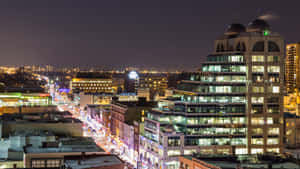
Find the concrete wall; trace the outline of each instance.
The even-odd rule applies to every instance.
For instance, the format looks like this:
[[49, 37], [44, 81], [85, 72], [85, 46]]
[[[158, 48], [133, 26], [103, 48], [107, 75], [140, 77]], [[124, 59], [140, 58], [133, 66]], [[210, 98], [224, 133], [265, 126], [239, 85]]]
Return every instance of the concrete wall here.
[[93, 104], [93, 95], [87, 95], [82, 92], [79, 94], [80, 100], [80, 102], [79, 103], [81, 108], [83, 108], [89, 104]]

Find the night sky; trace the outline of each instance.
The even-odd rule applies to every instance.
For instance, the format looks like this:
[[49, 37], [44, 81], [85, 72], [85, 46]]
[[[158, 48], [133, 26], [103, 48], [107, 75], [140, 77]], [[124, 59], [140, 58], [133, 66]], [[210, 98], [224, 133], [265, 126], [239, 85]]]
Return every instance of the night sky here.
[[235, 22], [246, 24], [258, 16], [266, 13], [274, 15], [274, 19], [269, 22], [273, 31], [280, 32], [287, 42], [300, 42], [300, 0], [292, 0], [288, 1], [276, 0], [212, 0], [206, 1], [200, 0], [72, 0], [0, 0], [0, 53], [1, 65], [15, 65], [52, 64], [58, 66], [100, 66], [116, 68], [127, 66], [166, 68], [192, 69], [197, 67], [212, 50], [214, 39], [223, 34], [228, 24]]

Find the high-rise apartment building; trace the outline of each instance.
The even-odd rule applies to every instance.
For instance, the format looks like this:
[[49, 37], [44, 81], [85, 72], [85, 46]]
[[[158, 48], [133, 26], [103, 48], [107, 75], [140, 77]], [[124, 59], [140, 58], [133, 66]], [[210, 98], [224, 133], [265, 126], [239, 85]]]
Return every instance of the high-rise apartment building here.
[[155, 168], [167, 168], [174, 169], [179, 167], [178, 158], [179, 155], [189, 155], [194, 153], [211, 154], [261, 154], [270, 152], [277, 153], [282, 153], [283, 139], [283, 128], [282, 124], [283, 110], [283, 98], [282, 94], [284, 89], [284, 41], [278, 33], [272, 32], [269, 25], [263, 20], [256, 19], [245, 28], [242, 24], [231, 24], [223, 35], [214, 42], [214, 52], [207, 57], [207, 61], [202, 64], [202, 71], [197, 75], [191, 75], [190, 80], [185, 80], [180, 83], [175, 93], [174, 98], [167, 99], [158, 103], [158, 107], [149, 112], [145, 121], [145, 135], [141, 137], [140, 160]]
[[285, 69], [286, 76], [285, 76], [287, 92], [290, 93], [292, 93], [296, 91], [294, 90], [300, 87], [300, 62], [299, 58], [300, 54], [300, 42], [298, 43], [290, 44], [286, 45], [286, 57], [285, 64], [286, 62]]

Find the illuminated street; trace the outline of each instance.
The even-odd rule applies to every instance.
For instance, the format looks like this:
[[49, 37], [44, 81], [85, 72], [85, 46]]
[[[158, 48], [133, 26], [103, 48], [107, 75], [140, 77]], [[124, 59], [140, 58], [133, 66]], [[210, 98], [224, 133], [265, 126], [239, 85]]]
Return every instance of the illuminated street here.
[[93, 119], [92, 119], [88, 116], [86, 116], [86, 112], [82, 110], [76, 111], [76, 108], [73, 106], [68, 106], [74, 104], [70, 103], [69, 105], [65, 104], [66, 105], [59, 105], [58, 107], [60, 111], [68, 111], [72, 113], [74, 118], [80, 119], [84, 124], [83, 126], [84, 136], [88, 137], [92, 137], [98, 145], [106, 151], [106, 152], [118, 155], [122, 160], [126, 162], [127, 167], [134, 168], [132, 167], [136, 168], [136, 161], [135, 161], [128, 156], [127, 155], [123, 150], [124, 150], [124, 146], [123, 142], [116, 137], [111, 135], [110, 132], [106, 133], [105, 131], [109, 131], [109, 129], [105, 128], [100, 124], [98, 123]]

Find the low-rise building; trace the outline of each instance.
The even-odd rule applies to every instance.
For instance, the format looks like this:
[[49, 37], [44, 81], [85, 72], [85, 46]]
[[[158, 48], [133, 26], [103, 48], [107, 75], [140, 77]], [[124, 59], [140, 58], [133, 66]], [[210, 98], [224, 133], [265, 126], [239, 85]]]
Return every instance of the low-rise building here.
[[145, 98], [145, 99], [147, 102], [150, 101], [150, 89], [148, 88], [138, 88], [137, 93], [138, 97], [141, 98]]
[[139, 99], [137, 94], [135, 93], [121, 93], [117, 95], [116, 94], [117, 101], [120, 102], [137, 102]]
[[35, 131], [17, 132], [13, 133], [7, 138], [2, 138], [0, 142], [0, 166], [6, 168], [13, 168], [14, 164], [18, 168], [22, 168], [24, 167], [23, 162], [24, 150], [23, 148], [28, 145], [38, 146], [42, 146], [42, 143], [46, 141], [55, 141], [55, 135], [52, 134], [54, 133], [48, 132], [48, 133], [37, 131], [39, 130], [33, 130]]
[[295, 114], [285, 113], [284, 118], [284, 129], [285, 135], [285, 147], [292, 148], [292, 147], [294, 148], [299, 147], [300, 149], [300, 137], [299, 133], [300, 129], [300, 117]]
[[72, 118], [72, 114], [69, 112], [45, 112], [43, 113], [37, 113], [15, 114], [5, 114], [0, 117], [0, 134], [1, 138], [6, 138], [13, 133], [18, 132], [23, 132], [33, 130], [37, 130], [51, 132], [58, 136], [72, 136], [79, 137], [83, 135], [82, 122], [79, 120]]
[[151, 109], [153, 105], [153, 103], [149, 102], [144, 103], [132, 102], [122, 102], [122, 104], [118, 103], [113, 103], [112, 105], [111, 118], [111, 133], [116, 136], [121, 140], [123, 141], [124, 145], [124, 153], [128, 154], [131, 158], [136, 160], [138, 162], [139, 146], [138, 148], [139, 142], [139, 138], [140, 130], [139, 128], [140, 124], [139, 124], [142, 120], [143, 113], [147, 110]]
[[3, 111], [8, 112], [9, 108], [12, 107], [26, 106], [28, 107], [37, 106], [41, 106], [45, 107], [50, 105], [51, 107], [52, 103], [51, 96], [50, 97], [49, 93], [32, 93], [12, 92], [1, 92], [0, 95], [0, 107]]
[[76, 77], [72, 79], [71, 84], [71, 88], [73, 92], [82, 92], [80, 91], [87, 93], [111, 93], [113, 92], [112, 87], [112, 78], [110, 74], [104, 73], [100, 73], [84, 72], [81, 72], [77, 73]]
[[197, 155], [193, 155], [191, 156], [181, 156], [179, 157], [180, 165], [179, 169], [241, 169], [245, 168], [254, 169], [294, 169], [299, 168], [299, 165], [295, 163], [290, 160], [282, 158], [279, 156], [266, 155], [256, 156], [247, 155], [245, 156], [232, 156], [228, 155], [224, 156], [217, 155], [219, 156], [213, 155], [209, 156]]
[[79, 99], [79, 104], [82, 109], [88, 105], [96, 104], [99, 105], [107, 105], [111, 103], [112, 99], [112, 93], [88, 93], [80, 92], [79, 95], [80, 101]]
[[27, 113], [44, 112], [52, 112], [57, 111], [57, 107], [56, 105], [40, 106], [36, 105], [34, 106], [10, 106], [0, 107], [0, 115], [6, 114], [21, 113]]
[[118, 156], [114, 155], [80, 155], [76, 156], [65, 156], [64, 159], [64, 166], [65, 168], [74, 169], [124, 169], [124, 163]]
[[98, 146], [95, 143], [92, 138], [82, 137], [74, 137], [70, 138], [59, 138], [55, 140], [48, 141], [42, 142], [42, 146], [27, 145], [24, 149], [24, 167], [29, 168], [35, 168], [58, 167], [62, 167], [64, 164], [64, 157], [72, 155], [81, 155], [83, 151], [85, 155], [89, 155], [106, 154], [106, 152]]

